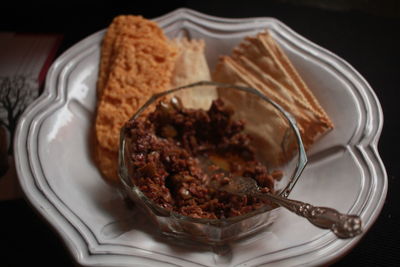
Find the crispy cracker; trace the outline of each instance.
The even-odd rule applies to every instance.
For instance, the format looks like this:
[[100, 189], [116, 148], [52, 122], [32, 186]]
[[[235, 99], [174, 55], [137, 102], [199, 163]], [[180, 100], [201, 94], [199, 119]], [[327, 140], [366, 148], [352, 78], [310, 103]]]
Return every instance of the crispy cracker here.
[[[176, 58], [176, 48], [170, 44], [166, 37], [160, 34], [161, 30], [156, 24], [139, 17], [128, 16], [121, 19], [114, 20], [117, 26], [113, 24], [109, 27], [118, 33], [116, 37], [112, 34], [106, 34], [103, 43], [106, 47], [101, 51], [108, 51], [101, 54], [105, 57], [101, 62], [98, 85], [98, 99], [97, 114], [95, 122], [95, 130], [96, 140], [95, 159], [103, 175], [110, 181], [117, 181], [117, 167], [120, 129], [123, 125], [151, 95], [169, 88], [172, 72]], [[110, 41], [112, 44], [110, 49]]]
[[145, 19], [141, 16], [122, 15], [114, 18], [112, 22], [109, 26], [102, 41], [99, 74], [97, 84], [97, 91], [99, 98], [102, 91], [107, 82], [111, 67], [121, 44], [124, 39], [120, 37], [128, 37], [133, 40], [149, 38], [151, 39], [158, 38], [167, 42], [167, 39], [162, 31], [155, 22]]
[[118, 152], [115, 151], [111, 151], [99, 145], [96, 145], [95, 148], [94, 154], [94, 158], [98, 167], [106, 181], [107, 181], [113, 184], [117, 184], [119, 183], [118, 174]]
[[247, 37], [234, 51], [232, 56], [236, 59], [246, 57], [252, 61], [255, 65], [272, 79], [276, 81], [290, 91], [294, 97], [296, 97], [298, 102], [302, 102], [306, 106], [311, 109], [321, 117], [329, 128], [333, 126], [326, 113], [320, 105], [315, 97], [304, 82], [286, 55], [268, 31], [267, 32], [263, 32], [254, 37]]
[[120, 128], [149, 97], [153, 94], [169, 88], [171, 74], [175, 59], [175, 51], [165, 43], [158, 40], [153, 40], [149, 42], [145, 40], [137, 40], [133, 46], [128, 37], [126, 41], [120, 48], [119, 52], [109, 76], [107, 84], [104, 88], [98, 107], [98, 113], [96, 121], [96, 127], [97, 139], [102, 146], [112, 151], [116, 151], [118, 148]]
[[[235, 48], [231, 56], [222, 56], [217, 65], [216, 70], [213, 75], [213, 79], [220, 82], [237, 84], [250, 86], [259, 90], [292, 114], [297, 120], [305, 147], [308, 148], [314, 143], [319, 136], [332, 129], [333, 124], [312, 93], [307, 87], [282, 50], [279, 46], [268, 33], [261, 33], [256, 36], [247, 38]], [[271, 157], [274, 152], [279, 150], [276, 144], [271, 143], [284, 137], [282, 131], [276, 133], [272, 133], [265, 132], [265, 138], [269, 148], [274, 148], [271, 152]], [[285, 123], [278, 120], [274, 122], [276, 127], [281, 127]], [[260, 127], [264, 127], [264, 119], [260, 116], [259, 121]], [[240, 105], [237, 105], [237, 109], [240, 110]], [[227, 95], [228, 99], [234, 97]], [[276, 154], [275, 157], [282, 157]], [[260, 113], [265, 112], [260, 109]], [[276, 136], [271, 136], [271, 134], [276, 134]]]
[[[252, 136], [253, 140], [253, 144], [257, 147], [261, 147], [263, 149], [257, 149], [257, 153], [260, 159], [272, 166], [276, 166], [287, 161], [288, 155], [282, 153], [282, 144], [284, 143], [289, 127], [288, 123], [282, 115], [277, 110], [267, 103], [259, 101], [251, 95], [243, 92], [222, 89], [218, 91], [219, 96], [223, 99], [226, 104], [232, 106], [235, 110], [234, 118], [246, 120], [246, 132]], [[228, 83], [243, 86], [249, 86], [255, 88], [258, 86], [257, 80], [254, 80], [253, 77], [246, 75], [246, 70], [233, 62], [229, 63], [232, 59], [228, 57], [223, 57], [224, 64], [218, 64], [218, 80]], [[248, 112], [251, 108], [254, 112]]]

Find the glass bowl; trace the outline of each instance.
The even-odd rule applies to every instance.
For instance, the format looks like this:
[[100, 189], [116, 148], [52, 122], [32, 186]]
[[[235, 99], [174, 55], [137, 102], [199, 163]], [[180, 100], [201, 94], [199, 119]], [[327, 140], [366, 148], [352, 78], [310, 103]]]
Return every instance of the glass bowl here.
[[[132, 122], [152, 112], [161, 101], [171, 103], [179, 103], [179, 107], [208, 110], [213, 100], [218, 98], [223, 100], [224, 104], [234, 110], [233, 119], [245, 121], [245, 132], [251, 136], [251, 145], [254, 149], [256, 158], [271, 172], [278, 170], [283, 172], [282, 177], [274, 182], [273, 193], [287, 198], [299, 178], [307, 162], [306, 155], [299, 131], [294, 118], [280, 106], [258, 91], [252, 88], [206, 81], [202, 81], [153, 95], [137, 112], [129, 121]], [[127, 123], [121, 130], [119, 157], [119, 172], [123, 192], [145, 213], [149, 220], [154, 223], [161, 234], [180, 240], [188, 240], [214, 246], [225, 245], [231, 242], [254, 234], [273, 223], [275, 215], [274, 209], [276, 206], [265, 204], [249, 212], [235, 216], [224, 218], [199, 218], [187, 216], [159, 205], [143, 193], [135, 183], [139, 172], [132, 163], [132, 154], [131, 145], [134, 141], [129, 133]]]

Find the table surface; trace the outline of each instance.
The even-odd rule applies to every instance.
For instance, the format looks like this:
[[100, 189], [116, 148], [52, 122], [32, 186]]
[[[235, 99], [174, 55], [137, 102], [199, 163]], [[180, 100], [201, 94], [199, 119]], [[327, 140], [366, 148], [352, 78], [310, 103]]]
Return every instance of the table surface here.
[[[373, 88], [382, 105], [385, 121], [379, 144], [379, 151], [387, 170], [389, 183], [387, 199], [379, 218], [357, 246], [333, 265], [338, 266], [354, 265], [371, 266], [393, 266], [400, 261], [400, 251], [398, 243], [400, 239], [400, 209], [395, 206], [400, 203], [399, 164], [395, 155], [399, 148], [396, 131], [396, 107], [399, 100], [400, 68], [398, 64], [400, 57], [400, 24], [399, 5], [391, 1], [368, 1], [373, 5], [368, 8], [336, 6], [324, 7], [312, 5], [313, 1], [305, 1], [308, 5], [294, 4], [290, 1], [270, 1], [266, 3], [246, 1], [247, 5], [231, 3], [227, 5], [224, 1], [167, 1], [163, 4], [152, 0], [141, 3], [127, 1], [118, 7], [99, 3], [94, 6], [72, 6], [31, 4], [22, 8], [16, 4], [4, 8], [0, 20], [0, 31], [8, 31], [42, 33], [60, 33], [65, 36], [59, 52], [63, 52], [81, 39], [107, 26], [113, 17], [120, 14], [140, 14], [147, 18], [156, 17], [180, 7], [187, 7], [207, 14], [224, 17], [275, 17], [303, 36], [340, 56], [357, 69]], [[0, 202], [1, 219], [0, 223], [1, 253], [0, 266], [47, 266], [45, 265], [70, 266], [76, 265], [60, 238], [44, 220], [34, 211], [25, 199]], [[151, 9], [146, 6], [158, 7]], [[147, 4], [154, 1], [154, 5]], [[344, 1], [333, 1], [339, 3]]]

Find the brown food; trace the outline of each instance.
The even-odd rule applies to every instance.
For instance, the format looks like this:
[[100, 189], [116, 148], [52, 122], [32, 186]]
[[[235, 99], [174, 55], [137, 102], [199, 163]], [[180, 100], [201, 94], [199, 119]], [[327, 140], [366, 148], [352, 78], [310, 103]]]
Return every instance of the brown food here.
[[155, 203], [167, 209], [172, 210], [187, 216], [198, 218], [225, 218], [245, 214], [267, 204], [265, 202], [253, 197], [232, 195], [228, 193], [217, 191], [210, 183], [228, 183], [231, 176], [225, 172], [205, 173], [201, 162], [198, 158], [206, 158], [219, 168], [230, 171], [235, 174], [254, 178], [263, 191], [274, 191], [274, 180], [280, 178], [281, 174], [278, 170], [270, 174], [265, 166], [256, 159], [254, 150], [250, 145], [251, 137], [244, 132], [245, 125], [243, 121], [237, 120], [232, 120], [233, 110], [225, 106], [222, 100], [216, 99], [209, 110], [181, 108], [164, 102], [158, 104], [156, 110], [148, 115], [128, 122], [126, 126], [130, 159], [133, 169], [132, 182], [138, 186], [143, 193]]
[[118, 16], [113, 21], [106, 33], [102, 44], [101, 59], [98, 83], [98, 103], [95, 124], [96, 145], [95, 150], [95, 159], [102, 173], [110, 182], [118, 182], [117, 170], [119, 139], [119, 133], [122, 126], [152, 94], [168, 89], [177, 54], [175, 46], [170, 43], [156, 23], [145, 19], [139, 16]]
[[[213, 75], [214, 80], [220, 82], [246, 85], [258, 89], [293, 115], [297, 120], [305, 147], [309, 148], [317, 139], [320, 136], [333, 128], [333, 124], [310, 90], [301, 78], [283, 51], [268, 32], [262, 32], [253, 37], [248, 37], [235, 48], [231, 56], [222, 56]], [[265, 140], [271, 139], [269, 146], [273, 147], [279, 144], [277, 140], [282, 133], [277, 132], [278, 136], [264, 136]], [[246, 104], [244, 100], [239, 100], [236, 104], [240, 110], [240, 106]], [[264, 119], [260, 116], [260, 125]]]

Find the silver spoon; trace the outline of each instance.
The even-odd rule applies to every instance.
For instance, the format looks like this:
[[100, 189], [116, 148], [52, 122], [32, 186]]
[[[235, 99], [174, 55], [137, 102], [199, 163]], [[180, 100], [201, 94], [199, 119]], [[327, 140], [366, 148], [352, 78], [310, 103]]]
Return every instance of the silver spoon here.
[[255, 180], [251, 178], [239, 176], [232, 176], [228, 184], [216, 187], [215, 189], [237, 195], [246, 195], [268, 200], [293, 212], [309, 220], [314, 225], [320, 228], [329, 229], [338, 237], [343, 239], [354, 237], [362, 233], [362, 222], [359, 216], [343, 214], [332, 208], [324, 207], [316, 207], [304, 202], [289, 199], [268, 193], [261, 193]]

